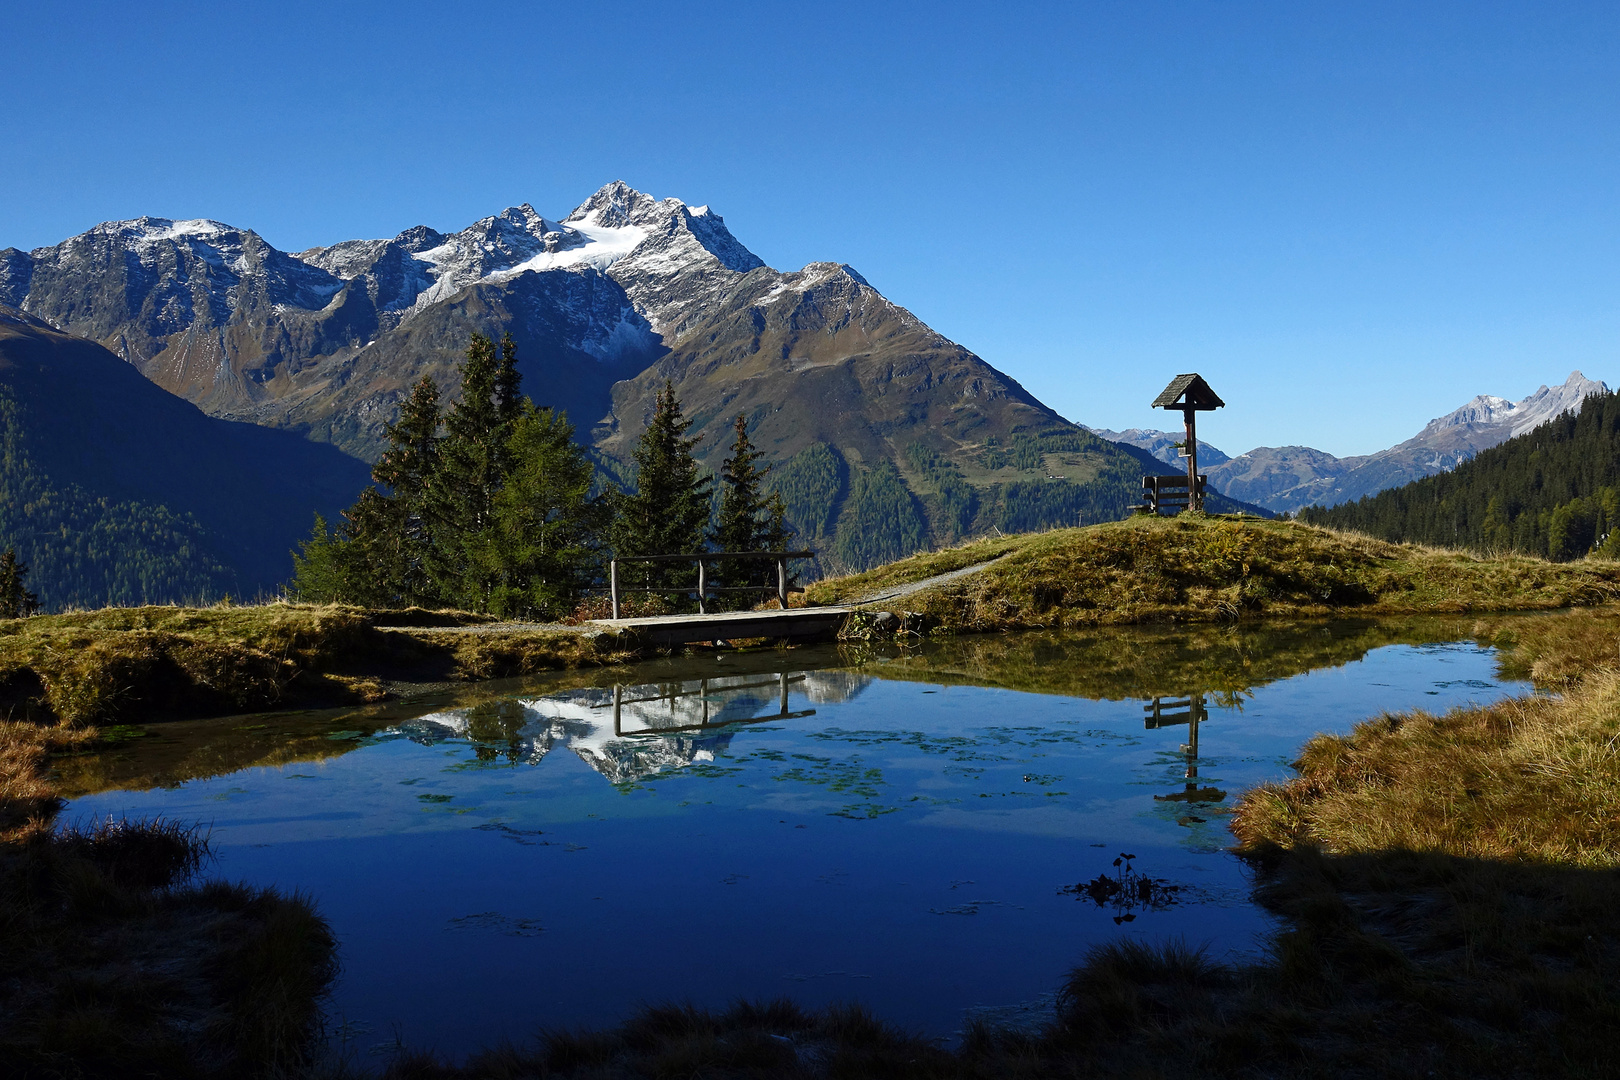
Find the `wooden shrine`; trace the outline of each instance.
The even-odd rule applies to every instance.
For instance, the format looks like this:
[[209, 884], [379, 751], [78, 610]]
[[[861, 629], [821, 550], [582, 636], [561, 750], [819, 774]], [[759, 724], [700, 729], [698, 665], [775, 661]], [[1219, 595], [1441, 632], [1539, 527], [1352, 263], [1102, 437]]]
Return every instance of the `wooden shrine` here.
[[1188, 460], [1187, 477], [1151, 476], [1144, 477], [1145, 510], [1156, 514], [1163, 511], [1178, 512], [1183, 509], [1202, 510], [1208, 478], [1197, 471], [1197, 441], [1195, 419], [1197, 411], [1209, 411], [1224, 407], [1224, 402], [1199, 374], [1178, 374], [1152, 403], [1152, 407], [1183, 411], [1186, 441], [1181, 444], [1181, 455]]

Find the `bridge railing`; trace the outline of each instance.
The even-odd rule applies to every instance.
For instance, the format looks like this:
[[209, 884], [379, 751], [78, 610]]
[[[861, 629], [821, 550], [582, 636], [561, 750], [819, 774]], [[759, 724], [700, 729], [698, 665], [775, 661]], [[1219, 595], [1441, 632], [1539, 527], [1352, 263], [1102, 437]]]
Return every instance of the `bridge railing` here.
[[[787, 609], [789, 592], [804, 592], [802, 587], [788, 585], [787, 562], [791, 559], [816, 558], [816, 551], [798, 551], [708, 552], [692, 554], [683, 554], [615, 557], [610, 562], [610, 590], [612, 619], [620, 619], [620, 595], [627, 592], [664, 593], [687, 591], [678, 588], [664, 587], [621, 587], [619, 569], [621, 563], [694, 562], [698, 565], [698, 581], [696, 593], [700, 614], [706, 614], [705, 601], [709, 595], [723, 593], [775, 593], [783, 610]], [[770, 559], [776, 561], [777, 581], [776, 586], [710, 586], [707, 579], [706, 562], [737, 559]]]

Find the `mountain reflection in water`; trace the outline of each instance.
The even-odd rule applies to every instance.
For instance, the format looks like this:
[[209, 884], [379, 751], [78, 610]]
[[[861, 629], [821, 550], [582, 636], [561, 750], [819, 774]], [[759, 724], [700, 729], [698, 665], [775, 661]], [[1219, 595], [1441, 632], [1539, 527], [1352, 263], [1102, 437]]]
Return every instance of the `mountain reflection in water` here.
[[1252, 948], [1266, 925], [1223, 823], [1234, 800], [1253, 784], [1285, 778], [1305, 739], [1387, 711], [1492, 700], [1522, 688], [1500, 677], [1480, 623], [1472, 619], [1118, 630], [991, 636], [898, 649], [866, 645], [688, 656], [444, 691], [439, 698], [317, 713], [285, 713], [121, 728], [116, 743], [54, 763], [60, 789], [71, 797], [63, 822], [126, 814], [208, 824], [220, 876], [310, 893], [341, 939], [343, 975], [332, 996], [332, 1025], [386, 1043], [390, 1031], [453, 1054], [549, 1028], [612, 1024], [645, 1002], [688, 1001], [705, 1006], [788, 994], [810, 1007], [854, 998], [895, 1024], [947, 1036], [978, 1006], [1016, 1008], [1049, 994], [1088, 948], [1121, 932], [1210, 942], [1215, 955]]
[[873, 680], [869, 677], [838, 671], [782, 672], [765, 677], [742, 675], [653, 684], [614, 684], [611, 689], [593, 687], [533, 698], [500, 699], [464, 709], [431, 713], [374, 734], [373, 741], [402, 737], [427, 746], [452, 739], [471, 741], [480, 759], [536, 764], [558, 746], [572, 752], [611, 782], [619, 784], [677, 770], [699, 762], [712, 762], [731, 744], [737, 725], [815, 717], [816, 709], [790, 709], [790, 687], [815, 703], [844, 703], [854, 698]]

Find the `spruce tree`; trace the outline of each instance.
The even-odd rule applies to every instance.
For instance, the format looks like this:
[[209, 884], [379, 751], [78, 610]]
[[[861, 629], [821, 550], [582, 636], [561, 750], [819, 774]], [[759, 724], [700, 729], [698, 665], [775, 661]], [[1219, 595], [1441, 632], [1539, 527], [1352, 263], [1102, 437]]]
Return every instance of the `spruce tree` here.
[[[748, 436], [746, 416], [739, 414], [734, 423], [735, 437], [730, 457], [724, 460], [720, 474], [721, 496], [718, 523], [713, 537], [716, 548], [723, 551], [781, 550], [772, 545], [771, 501], [763, 493], [761, 483], [771, 468], [760, 468], [757, 463], [762, 454], [751, 442]], [[722, 560], [719, 566], [721, 582], [732, 587], [773, 585], [775, 581], [775, 564], [759, 559]], [[785, 529], [785, 510], [778, 531]]]
[[493, 526], [495, 501], [511, 467], [507, 447], [513, 425], [522, 411], [515, 347], [509, 335], [504, 338], [499, 355], [490, 339], [475, 334], [461, 366], [462, 395], [445, 416], [438, 466], [427, 489], [427, 518], [432, 538], [426, 570], [442, 600], [480, 610], [488, 608], [494, 579], [469, 572], [472, 550]]
[[[702, 475], [692, 452], [700, 438], [685, 435], [693, 422], [684, 416], [672, 382], [668, 380], [657, 396], [654, 414], [634, 451], [636, 491], [618, 496], [613, 533], [613, 549], [619, 556], [696, 553], [703, 549], [710, 519], [712, 477]], [[689, 588], [696, 576], [696, 569], [680, 566], [657, 572], [657, 580], [677, 588]], [[634, 564], [623, 571], [627, 580], [654, 581], [653, 572]]]
[[20, 561], [14, 547], [8, 547], [0, 556], [0, 618], [17, 619], [35, 614], [39, 608], [38, 597], [26, 588], [25, 583], [28, 566]]
[[[323, 604], [340, 602], [363, 603], [370, 599], [356, 595], [355, 586], [362, 576], [355, 564], [357, 551], [352, 541], [341, 531], [332, 532], [324, 516], [316, 513], [310, 538], [300, 544], [300, 551], [293, 553], [294, 575], [286, 587], [287, 598], [307, 603]], [[375, 495], [375, 489], [368, 489], [369, 494]]]
[[470, 569], [476, 578], [490, 582], [489, 610], [502, 616], [555, 620], [573, 611], [584, 588], [600, 577], [601, 534], [608, 521], [605, 500], [591, 495], [595, 469], [583, 450], [573, 440], [573, 427], [562, 414], [525, 402], [507, 445], [511, 471], [494, 501], [493, 527], [470, 541]]
[[773, 490], [766, 502], [765, 511], [765, 522], [759, 542], [764, 550], [781, 551], [787, 550], [795, 536], [794, 530], [788, 526], [786, 505], [780, 490]]
[[373, 469], [373, 478], [387, 494], [375, 489], [365, 494], [347, 514], [346, 534], [353, 542], [356, 556], [349, 561], [364, 577], [349, 583], [351, 593], [372, 595], [384, 606], [434, 605], [442, 595], [429, 569], [433, 543], [429, 497], [440, 463], [440, 416], [438, 387], [431, 377], [423, 376], [402, 405], [399, 419], [386, 429], [390, 445]]

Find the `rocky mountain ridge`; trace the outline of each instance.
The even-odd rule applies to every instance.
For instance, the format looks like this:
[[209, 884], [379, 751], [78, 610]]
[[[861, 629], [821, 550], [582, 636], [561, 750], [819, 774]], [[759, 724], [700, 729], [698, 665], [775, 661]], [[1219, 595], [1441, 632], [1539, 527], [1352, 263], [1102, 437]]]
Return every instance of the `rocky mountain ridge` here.
[[[802, 539], [830, 546], [845, 528], [844, 566], [994, 528], [1028, 528], [1118, 517], [1139, 497], [1142, 471], [1169, 471], [1147, 453], [1100, 439], [1063, 419], [983, 359], [935, 332], [845, 264], [821, 261], [789, 273], [773, 270], [739, 242], [711, 209], [649, 196], [615, 181], [557, 220], [523, 203], [450, 234], [419, 225], [388, 239], [347, 241], [294, 253], [280, 252], [252, 231], [213, 222], [145, 218], [104, 224], [52, 247], [0, 253], [0, 296], [60, 329], [99, 342], [158, 384], [215, 416], [296, 431], [370, 461], [382, 450], [385, 427], [411, 383], [428, 374], [454, 397], [459, 359], [473, 333], [514, 336], [527, 391], [543, 404], [565, 408], [608, 471], [621, 477], [659, 385], [673, 379], [700, 436], [699, 455], [713, 469], [725, 455], [731, 418], [744, 412], [791, 496]], [[876, 547], [858, 539], [874, 529], [885, 537]]]

